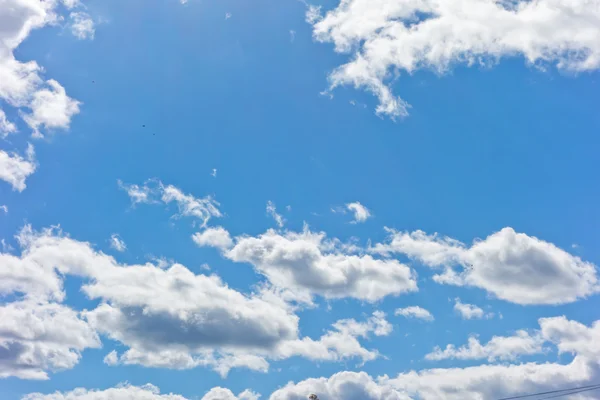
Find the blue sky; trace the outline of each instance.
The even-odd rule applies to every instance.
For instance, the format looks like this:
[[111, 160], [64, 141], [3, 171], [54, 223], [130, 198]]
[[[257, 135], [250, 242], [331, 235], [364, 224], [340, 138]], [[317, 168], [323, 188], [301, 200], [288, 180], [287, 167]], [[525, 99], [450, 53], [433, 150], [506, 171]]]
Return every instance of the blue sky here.
[[[421, 10], [415, 1], [263, 1], [72, 1], [6, 0], [0, 12], [0, 80], [0, 164], [0, 236], [3, 240], [0, 266], [0, 391], [3, 399], [54, 400], [122, 399], [176, 400], [300, 399], [315, 391], [321, 399], [484, 399], [596, 383], [600, 377], [600, 323], [598, 319], [599, 164], [600, 6], [598, 2], [542, 0], [509, 11], [498, 2], [454, 1], [461, 17], [473, 24], [472, 31], [448, 33], [443, 22], [453, 14], [435, 1]], [[38, 63], [33, 75], [14, 74], [28, 62]], [[473, 337], [481, 344], [456, 351]]]

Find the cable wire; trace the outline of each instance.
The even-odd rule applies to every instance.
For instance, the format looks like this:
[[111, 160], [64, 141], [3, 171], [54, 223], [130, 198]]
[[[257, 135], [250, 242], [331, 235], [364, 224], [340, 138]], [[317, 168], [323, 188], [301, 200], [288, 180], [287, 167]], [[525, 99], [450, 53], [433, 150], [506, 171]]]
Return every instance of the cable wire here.
[[582, 389], [574, 391], [567, 393], [563, 393], [546, 397], [544, 397], [537, 400], [540, 400], [549, 399], [564, 396], [568, 396], [573, 394], [585, 392], [589, 391], [596, 390], [600, 389], [600, 386], [599, 386], [592, 388]]
[[[569, 392], [579, 390], [593, 390], [600, 389], [600, 384], [595, 384], [593, 385], [581, 386], [568, 389], [554, 390], [545, 392], [541, 392], [532, 394], [522, 395], [502, 398], [496, 400], [512, 400], [525, 398], [539, 396], [549, 394], [554, 394], [564, 392]], [[571, 393], [564, 393], [561, 395], [567, 395]], [[553, 398], [551, 397], [544, 397], [547, 398]], [[541, 398], [537, 400], [542, 400]]]

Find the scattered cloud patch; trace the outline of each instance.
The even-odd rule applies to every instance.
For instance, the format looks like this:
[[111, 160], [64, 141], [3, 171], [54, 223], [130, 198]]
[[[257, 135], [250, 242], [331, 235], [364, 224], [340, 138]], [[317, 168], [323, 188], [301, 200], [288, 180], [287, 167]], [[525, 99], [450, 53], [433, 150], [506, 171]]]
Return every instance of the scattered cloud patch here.
[[369, 248], [370, 252], [389, 256], [396, 253], [403, 254], [433, 268], [443, 268], [443, 273], [433, 276], [438, 283], [482, 288], [502, 300], [524, 305], [543, 304], [559, 304], [570, 303], [598, 292], [600, 288], [596, 266], [559, 248], [553, 244], [525, 234], [516, 232], [511, 228], [505, 228], [482, 240], [478, 240], [470, 247], [455, 239], [440, 236], [436, 234], [429, 235], [422, 231], [404, 232], [387, 229], [390, 235], [387, 243], [379, 243]]
[[23, 115], [23, 119], [33, 130], [35, 136], [43, 136], [38, 129], [42, 126], [50, 130], [57, 129], [68, 129], [73, 116], [79, 113], [80, 102], [67, 96], [64, 88], [56, 81], [51, 79], [47, 81], [48, 87], [41, 89], [34, 93], [30, 105], [31, 113], [27, 113]]
[[217, 176], [217, 169], [215, 168], [213, 168], [211, 174], [212, 177], [216, 178]]
[[360, 223], [364, 222], [371, 217], [371, 212], [364, 206], [359, 202], [354, 202], [345, 205], [347, 209], [354, 214], [354, 223]]
[[228, 13], [225, 14], [225, 20], [227, 20], [231, 18], [232, 16], [232, 14], [228, 12]]
[[409, 307], [396, 309], [395, 315], [400, 315], [408, 318], [412, 318], [421, 319], [427, 321], [433, 321], [434, 319], [433, 315], [427, 310], [421, 307], [417, 306], [411, 306]]
[[110, 240], [110, 244], [111, 248], [112, 248], [119, 252], [124, 252], [127, 248], [127, 247], [125, 243], [120, 237], [118, 234], [112, 234]]
[[464, 64], [468, 66], [494, 63], [505, 57], [521, 56], [530, 64], [552, 63], [562, 70], [575, 71], [590, 71], [600, 68], [600, 8], [597, 0], [578, 0], [567, 2], [556, 0], [528, 1], [524, 0], [506, 1], [452, 0], [410, 1], [380, 0], [344, 0], [323, 16], [319, 7], [309, 6], [306, 15], [307, 22], [312, 25], [314, 38], [320, 42], [333, 43], [336, 52], [349, 55], [350, 61], [338, 67], [329, 75], [330, 91], [340, 86], [349, 85], [372, 92], [379, 100], [376, 113], [394, 118], [408, 115], [409, 104], [394, 94], [391, 87], [395, 71], [411, 74], [417, 70], [428, 69], [441, 74], [451, 70], [455, 65]]
[[0, 210], [4, 212], [6, 214], [8, 214], [8, 207], [5, 205], [1, 205], [0, 208]]
[[12, 186], [13, 190], [21, 192], [26, 189], [26, 179], [35, 172], [37, 165], [35, 158], [34, 147], [29, 143], [26, 153], [25, 158], [15, 153], [10, 153], [0, 150], [0, 180], [3, 180]]
[[479, 319], [488, 318], [488, 319], [493, 317], [493, 313], [485, 313], [483, 309], [475, 305], [470, 304], [462, 303], [460, 299], [456, 297], [455, 301], [454, 310], [464, 319], [470, 320], [471, 319]]
[[84, 12], [79, 11], [70, 13], [71, 24], [70, 25], [71, 31], [74, 36], [81, 40], [88, 39], [94, 39], [95, 33], [95, 25], [93, 20], [90, 15]]
[[1, 108], [0, 110], [0, 138], [5, 139], [10, 134], [17, 132], [17, 130], [16, 125], [8, 120], [5, 113]]

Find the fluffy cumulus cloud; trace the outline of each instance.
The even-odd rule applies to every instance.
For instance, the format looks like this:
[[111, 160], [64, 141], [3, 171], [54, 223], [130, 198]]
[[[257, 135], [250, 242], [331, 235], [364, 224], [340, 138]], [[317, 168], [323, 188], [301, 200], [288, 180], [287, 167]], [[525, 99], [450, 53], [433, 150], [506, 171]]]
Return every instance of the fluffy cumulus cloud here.
[[34, 150], [33, 146], [29, 143], [25, 157], [15, 153], [11, 153], [1, 150], [0, 151], [0, 179], [11, 185], [13, 189], [22, 192], [26, 187], [26, 179], [35, 172], [37, 165], [35, 158]]
[[347, 210], [353, 213], [354, 217], [354, 223], [360, 223], [364, 222], [371, 217], [371, 211], [359, 202], [354, 202], [346, 205]]
[[68, 97], [63, 87], [57, 82], [53, 80], [46, 81], [41, 77], [42, 68], [35, 61], [21, 62], [16, 59], [13, 52], [29, 35], [32, 30], [60, 21], [60, 17], [56, 12], [58, 5], [62, 3], [70, 9], [78, 4], [68, 1], [4, 0], [0, 12], [0, 74], [0, 98], [10, 105], [24, 110], [31, 109], [23, 113], [26, 122], [39, 134], [39, 127], [64, 129], [69, 127], [70, 119], [79, 112], [78, 102]]
[[511, 228], [505, 228], [482, 240], [478, 240], [470, 247], [454, 239], [438, 236], [437, 234], [429, 235], [421, 231], [411, 232], [400, 232], [389, 229], [390, 237], [388, 242], [377, 244], [370, 249], [371, 252], [390, 255], [396, 253], [403, 254], [433, 268], [442, 268], [444, 272], [433, 277], [437, 282], [454, 285], [479, 287], [501, 299], [522, 305], [539, 304], [558, 304], [569, 303], [598, 292], [600, 288], [597, 273], [597, 268], [594, 264], [586, 262], [548, 242], [522, 233], [517, 233]]
[[2, 323], [0, 327], [0, 378], [13, 376], [25, 379], [48, 379], [47, 371], [54, 371], [72, 368], [78, 363], [83, 349], [100, 347], [100, 341], [96, 333], [88, 323], [80, 318], [78, 313], [60, 304], [27, 300], [13, 302], [0, 306], [0, 319]]
[[486, 318], [488, 319], [493, 317], [495, 315], [492, 313], [487, 313], [481, 308], [477, 306], [472, 304], [462, 303], [460, 299], [456, 297], [454, 308], [455, 312], [463, 318], [468, 320], [473, 319], [481, 319]]
[[504, 1], [500, 0], [341, 0], [337, 6], [323, 15], [317, 7], [309, 7], [306, 20], [313, 25], [313, 34], [316, 40], [334, 44], [336, 52], [350, 55], [350, 61], [334, 70], [329, 76], [331, 89], [344, 85], [350, 85], [370, 91], [380, 100], [376, 113], [395, 117], [408, 115], [409, 104], [393, 93], [390, 86], [397, 71], [411, 73], [422, 68], [442, 73], [457, 64], [473, 65], [493, 63], [504, 57], [521, 56], [529, 63], [555, 63], [561, 70], [580, 71], [594, 70], [600, 68], [600, 0], [539, 0], [535, 1], [521, 0]]
[[433, 321], [434, 319], [433, 315], [427, 310], [421, 307], [417, 306], [411, 306], [397, 309], [396, 308], [395, 315], [400, 315], [408, 318], [412, 318], [421, 319], [427, 321]]
[[417, 285], [414, 272], [408, 267], [395, 260], [381, 260], [368, 255], [349, 254], [343, 247], [337, 246], [335, 240], [327, 240], [324, 232], [316, 233], [306, 228], [300, 233], [290, 231], [282, 233], [270, 230], [256, 237], [246, 236], [237, 237], [235, 245], [223, 254], [233, 261], [250, 263], [275, 286], [286, 290], [298, 300], [310, 302], [313, 295], [319, 295], [328, 299], [350, 297], [371, 302], [377, 301], [387, 296], [416, 291]]
[[[210, 367], [225, 376], [231, 368], [244, 367], [259, 371], [268, 371], [269, 361], [301, 356], [314, 360], [337, 361], [356, 358], [364, 362], [377, 358], [378, 353], [364, 348], [359, 341], [372, 335], [381, 336], [391, 333], [391, 325], [385, 320], [385, 314], [377, 312], [365, 321], [347, 320], [337, 321], [321, 338], [299, 337], [299, 319], [294, 310], [275, 289], [264, 285], [252, 293], [244, 294], [230, 288], [217, 276], [197, 275], [182, 265], [174, 263], [160, 266], [149, 263], [141, 265], [120, 265], [114, 258], [93, 249], [90, 244], [72, 239], [55, 229], [48, 229], [37, 232], [26, 226], [18, 236], [22, 256], [0, 253], [0, 295], [21, 294], [25, 301], [38, 303], [61, 302], [65, 299], [63, 280], [68, 274], [83, 279], [81, 290], [88, 298], [102, 301], [95, 309], [83, 311], [80, 316], [73, 314], [84, 321], [81, 326], [122, 343], [127, 349], [122, 354], [110, 353], [104, 358], [107, 365], [138, 364], [150, 367], [185, 369], [200, 366]], [[83, 338], [90, 337], [85, 343], [66, 348], [71, 361], [55, 366], [49, 360], [53, 355], [41, 356], [40, 370], [68, 368], [76, 363], [79, 349], [95, 345], [96, 336], [78, 334]]]
[[175, 204], [178, 209], [178, 213], [173, 216], [177, 218], [188, 217], [201, 221], [201, 226], [205, 226], [211, 218], [223, 217], [219, 208], [220, 204], [210, 196], [202, 198], [198, 198], [190, 194], [186, 194], [180, 189], [172, 185], [165, 185], [160, 181], [155, 179], [151, 179], [142, 185], [124, 183], [120, 180], [117, 181], [119, 187], [127, 193], [130, 198], [133, 206], [140, 203], [153, 204], [157, 204], [162, 203], [167, 205], [171, 203]]

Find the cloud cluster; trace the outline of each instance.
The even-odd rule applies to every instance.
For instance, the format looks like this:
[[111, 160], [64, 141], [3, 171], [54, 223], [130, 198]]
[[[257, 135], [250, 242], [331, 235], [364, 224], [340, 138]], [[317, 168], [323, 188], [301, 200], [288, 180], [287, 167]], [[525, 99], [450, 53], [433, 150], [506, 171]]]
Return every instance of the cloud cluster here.
[[577, 71], [594, 70], [600, 68], [600, 0], [536, 0], [485, 1], [479, 0], [341, 0], [337, 7], [322, 15], [319, 7], [311, 6], [307, 12], [307, 20], [313, 27], [314, 38], [321, 42], [333, 43], [336, 52], [350, 55], [350, 61], [334, 70], [330, 75], [330, 90], [343, 85], [350, 85], [370, 91], [379, 99], [378, 114], [396, 117], [407, 116], [409, 105], [392, 91], [391, 84], [399, 72], [411, 73], [420, 69], [430, 69], [442, 74], [457, 64], [473, 65], [493, 63], [504, 57], [521, 56], [529, 63], [552, 63], [562, 70]]
[[[40, 360], [35, 374], [27, 374], [6, 368], [4, 374], [33, 378], [44, 378], [45, 371], [73, 367], [78, 361], [78, 350], [98, 345], [96, 331], [128, 347], [123, 354], [111, 353], [104, 359], [107, 364], [138, 364], [146, 366], [184, 369], [203, 366], [212, 368], [224, 376], [233, 368], [243, 367], [259, 371], [268, 371], [269, 361], [299, 356], [314, 360], [337, 361], [356, 358], [363, 362], [375, 359], [379, 353], [364, 348], [358, 340], [373, 335], [388, 335], [392, 326], [385, 320], [385, 314], [378, 312], [364, 322], [353, 320], [339, 320], [321, 338], [299, 337], [299, 318], [277, 289], [264, 285], [252, 293], [244, 294], [230, 288], [216, 275], [195, 274], [184, 266], [176, 263], [160, 266], [149, 263], [141, 265], [120, 265], [114, 258], [93, 249], [90, 244], [72, 239], [54, 228], [35, 232], [27, 225], [18, 236], [22, 256], [0, 253], [0, 295], [20, 294], [34, 312], [41, 312], [50, 305], [81, 324], [73, 322], [71, 326], [87, 330], [88, 334], [79, 333], [82, 338], [89, 338], [83, 343], [67, 340], [65, 353], [70, 359], [56, 366], [47, 360], [54, 354], [46, 355], [38, 352]], [[83, 279], [81, 290], [88, 298], [102, 301], [95, 309], [83, 311], [80, 315], [60, 304], [64, 299], [63, 278], [69, 275]], [[12, 348], [14, 364], [23, 350]], [[8, 303], [13, 308], [20, 303]], [[59, 342], [53, 342], [57, 351]]]
[[[455, 348], [450, 346], [445, 352], [437, 348], [431, 359], [454, 358], [472, 359], [483, 358], [510, 360], [522, 355], [543, 352], [542, 343], [554, 344], [560, 351], [574, 354], [573, 360], [569, 364], [551, 363], [537, 363], [486, 365], [463, 368], [448, 368], [428, 369], [403, 373], [391, 378], [386, 375], [374, 378], [363, 372], [341, 372], [328, 378], [313, 378], [297, 383], [290, 383], [269, 396], [271, 400], [300, 400], [313, 391], [328, 400], [357, 400], [361, 399], [386, 400], [433, 399], [466, 400], [490, 399], [544, 391], [556, 390], [595, 383], [600, 376], [600, 346], [600, 320], [593, 323], [591, 327], [560, 317], [539, 319], [540, 330], [531, 335], [521, 331], [510, 337], [496, 337], [484, 345], [471, 340], [468, 347]], [[582, 399], [595, 398], [591, 392], [588, 397], [582, 393]]]
[[[14, 108], [33, 132], [34, 137], [42, 137], [41, 127], [48, 132], [68, 129], [72, 118], [79, 113], [80, 102], [69, 97], [61, 84], [54, 79], [44, 80], [43, 75], [43, 68], [35, 61], [22, 62], [16, 59], [14, 52], [33, 30], [60, 23], [62, 17], [57, 11], [61, 5], [72, 11], [80, 5], [79, 1], [71, 0], [51, 0], [47, 1], [29, 0], [4, 0], [0, 9], [0, 59], [0, 101], [5, 106]], [[25, 158], [0, 149], [0, 178], [11, 184], [14, 189], [21, 191], [25, 189], [25, 179], [37, 169], [32, 157]], [[73, 31], [79, 36], [93, 34], [93, 22], [86, 13], [73, 12]], [[0, 139], [18, 131], [16, 124], [8, 120], [4, 110], [0, 108]]]
[[439, 283], [477, 287], [485, 290], [500, 299], [523, 305], [540, 304], [560, 304], [569, 303], [596, 293], [600, 290], [596, 266], [553, 245], [538, 238], [515, 232], [512, 228], [505, 228], [482, 240], [478, 240], [470, 247], [454, 239], [427, 234], [421, 231], [410, 232], [401, 232], [388, 229], [390, 236], [386, 243], [378, 243], [369, 250], [373, 253], [391, 255], [396, 253], [405, 255], [433, 268], [443, 268], [444, 272], [433, 277]]

